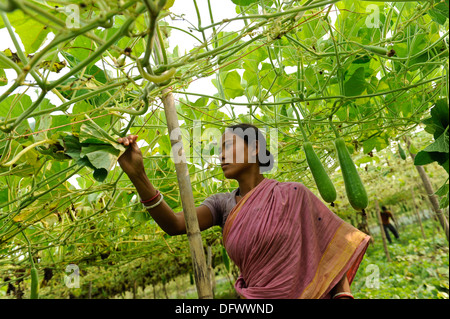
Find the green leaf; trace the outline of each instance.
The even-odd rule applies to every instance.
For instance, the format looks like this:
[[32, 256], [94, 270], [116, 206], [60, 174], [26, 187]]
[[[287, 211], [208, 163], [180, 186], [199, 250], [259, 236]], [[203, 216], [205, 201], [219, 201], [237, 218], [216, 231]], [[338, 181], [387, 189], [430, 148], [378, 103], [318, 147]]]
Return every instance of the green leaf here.
[[359, 166], [360, 165], [366, 163], [370, 163], [374, 161], [378, 162], [380, 161], [379, 157], [376, 156], [372, 157], [367, 155], [363, 157], [356, 160], [355, 159], [355, 164]]
[[72, 126], [70, 117], [69, 117], [65, 115], [52, 115], [52, 132], [69, 131], [71, 130]]
[[125, 147], [121, 144], [120, 144], [112, 137], [93, 121], [90, 118], [90, 120], [82, 124], [80, 130], [79, 139], [81, 143], [105, 144], [111, 145], [118, 150], [120, 155], [125, 151]]
[[438, 24], [444, 25], [449, 16], [449, 7], [448, 2], [440, 2], [431, 9], [427, 11], [427, 12], [435, 22], [440, 23]]
[[103, 182], [106, 179], [108, 172], [106, 169], [100, 168], [102, 169], [95, 169], [93, 175], [94, 179], [99, 182]]
[[440, 198], [439, 205], [441, 209], [443, 209], [449, 206], [450, 199], [450, 195], [447, 191], [447, 195], [443, 197]]
[[64, 150], [67, 155], [76, 160], [80, 160], [81, 145], [78, 138], [73, 135], [67, 135], [62, 137], [63, 144], [64, 146]]
[[143, 223], [148, 221], [151, 220], [151, 214], [146, 211], [138, 210], [136, 209], [129, 213], [129, 215], [130, 217], [135, 219], [138, 223], [139, 222]]
[[120, 156], [120, 151], [109, 145], [97, 144], [92, 144], [85, 147], [81, 147], [80, 157], [85, 157], [86, 155], [90, 162], [97, 170], [102, 168], [108, 171], [114, 166], [117, 161], [119, 154]]
[[449, 107], [447, 103], [446, 99], [441, 99], [437, 101], [436, 102], [434, 106], [430, 111], [431, 116], [437, 128], [434, 133], [434, 138], [437, 139], [449, 125]]
[[30, 54], [36, 52], [40, 47], [46, 38], [50, 30], [48, 27], [40, 23], [33, 19], [26, 17], [26, 21], [19, 25], [15, 25], [15, 31], [19, 36], [24, 46], [26, 54]]
[[353, 61], [352, 63], [355, 64], [363, 64], [367, 63], [371, 61], [371, 56], [366, 54], [365, 55], [361, 55], [356, 57]]
[[424, 151], [428, 152], [432, 152], [449, 153], [449, 137], [448, 130], [443, 133], [431, 144], [427, 146], [424, 150]]
[[375, 147], [378, 152], [388, 146], [386, 140], [378, 136], [371, 138], [363, 142], [363, 149], [364, 154], [366, 154], [373, 150]]
[[[88, 38], [84, 36], [81, 35], [76, 37], [74, 41], [72, 42], [72, 46], [68, 48], [66, 52], [70, 53], [71, 55], [77, 59], [77, 60], [82, 61], [89, 57], [94, 51], [95, 53], [95, 48], [93, 42]], [[95, 60], [92, 62], [96, 62], [99, 58]]]
[[0, 69], [0, 86], [4, 86], [8, 84], [8, 78], [7, 80], [6, 74], [4, 70], [5, 69]]
[[429, 164], [435, 161], [434, 157], [433, 159], [431, 153], [423, 151], [420, 151], [420, 152], [416, 154], [414, 161], [414, 165], [418, 166], [421, 165], [421, 166]]
[[37, 129], [38, 133], [40, 131], [44, 131], [42, 132], [34, 135], [34, 137], [35, 141], [39, 141], [47, 139], [47, 130], [51, 127], [53, 118], [52, 116], [47, 114], [48, 115], [45, 115], [40, 118], [39, 125]]
[[442, 129], [442, 125], [439, 123], [440, 124], [436, 124], [432, 117], [430, 117], [423, 120], [422, 121], [423, 124], [425, 124], [425, 131], [429, 133], [430, 134], [434, 134], [435, 131], [439, 129]]
[[254, 3], [258, 2], [260, 0], [232, 0], [233, 3], [237, 5], [243, 6], [247, 6]]
[[[23, 65], [20, 60], [17, 54], [17, 53], [10, 51], [12, 50], [8, 48], [3, 51], [0, 51], [2, 55], [3, 56], [10, 59], [11, 60], [18, 65], [18, 66], [23, 67]], [[0, 61], [0, 69], [12, 69], [12, 67], [7, 63]], [[1, 22], [1, 18], [0, 20]]]
[[29, 95], [23, 94], [15, 94], [9, 96], [0, 103], [0, 117], [14, 118], [19, 116], [32, 105], [32, 101]]
[[[8, 19], [11, 24], [14, 28], [15, 32], [19, 36], [27, 54], [34, 53], [41, 45], [50, 31], [46, 26], [31, 18], [20, 10], [16, 10], [12, 13], [8, 14]], [[4, 27], [3, 20], [4, 19], [0, 19], [0, 27]]]
[[[79, 114], [72, 120], [79, 121], [84, 120], [85, 118], [85, 113], [87, 113], [91, 110], [93, 106], [85, 101], [81, 101], [77, 103], [76, 103], [73, 108], [72, 110], [72, 114]], [[92, 121], [99, 125], [101, 128], [105, 129], [109, 128], [110, 124], [110, 117], [108, 116], [101, 116], [103, 117], [99, 117], [92, 119]], [[79, 132], [81, 127], [82, 123], [74, 123], [72, 126], [72, 131], [75, 132]], [[106, 114], [108, 112], [102, 111], [101, 111], [100, 110], [99, 115], [103, 114], [103, 112]]]
[[355, 70], [355, 71], [349, 79], [344, 85], [345, 93], [346, 96], [356, 96], [361, 94], [366, 88], [367, 82], [366, 84], [365, 77], [365, 68], [363, 67], [359, 67], [359, 68]]
[[449, 159], [448, 153], [447, 155], [447, 159], [442, 163], [439, 164], [446, 170], [447, 174], [450, 174], [449, 169], [449, 165], [450, 167], [449, 162], [450, 164]]
[[81, 127], [79, 137], [69, 134], [62, 133], [65, 154], [76, 160], [78, 165], [90, 167], [94, 170], [93, 178], [102, 183], [106, 178], [108, 173], [114, 166], [121, 155], [127, 149], [121, 144], [120, 144], [99, 126], [89, 118], [89, 121], [84, 123]]
[[421, 122], [426, 125], [425, 130], [427, 132], [434, 135], [434, 138], [437, 139], [446, 129], [449, 124], [449, 109], [447, 103], [445, 99], [437, 100], [435, 104], [431, 109], [430, 113], [431, 117], [425, 119]]
[[439, 202], [440, 208], [446, 208], [449, 204], [449, 184], [447, 179], [447, 182], [442, 185], [435, 193], [435, 195], [439, 196], [440, 198]]
[[423, 166], [434, 162], [435, 161], [442, 165], [443, 164], [447, 161], [449, 157], [448, 153], [431, 152], [427, 152], [423, 150], [418, 153], [417, 154], [414, 161], [414, 165], [418, 166], [419, 165]]
[[232, 99], [243, 95], [244, 91], [244, 89], [241, 84], [241, 78], [238, 72], [236, 71], [232, 71], [227, 73], [225, 77], [223, 82], [224, 86], [224, 91], [226, 98], [230, 98]]
[[175, 0], [168, 0], [163, 8], [165, 10], [167, 10], [171, 8], [174, 4]]
[[439, 196], [443, 196], [448, 194], [449, 190], [449, 185], [448, 183], [444, 183], [435, 193], [435, 195]]
[[94, 170], [95, 171], [96, 169], [90, 162], [88, 158], [86, 157], [82, 158], [80, 158], [80, 159], [76, 161], [77, 165], [81, 166], [85, 166], [90, 168]]

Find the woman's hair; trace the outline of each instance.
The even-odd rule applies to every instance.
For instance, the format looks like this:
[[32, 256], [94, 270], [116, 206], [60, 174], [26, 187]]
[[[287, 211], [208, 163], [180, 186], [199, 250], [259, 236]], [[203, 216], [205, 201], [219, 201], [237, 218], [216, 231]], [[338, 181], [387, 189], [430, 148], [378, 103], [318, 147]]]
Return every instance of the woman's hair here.
[[227, 127], [226, 130], [242, 138], [247, 145], [252, 144], [257, 140], [259, 147], [257, 159], [260, 169], [260, 173], [269, 172], [273, 168], [274, 164], [274, 158], [272, 154], [267, 150], [266, 145], [266, 140], [264, 136], [260, 130], [255, 126], [251, 124], [246, 123], [242, 123]]

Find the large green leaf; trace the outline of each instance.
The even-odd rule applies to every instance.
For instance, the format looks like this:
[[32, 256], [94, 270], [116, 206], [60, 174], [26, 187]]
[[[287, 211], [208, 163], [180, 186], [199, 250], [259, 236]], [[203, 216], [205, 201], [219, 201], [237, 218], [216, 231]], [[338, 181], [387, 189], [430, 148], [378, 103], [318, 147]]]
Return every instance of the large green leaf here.
[[423, 151], [430, 152], [449, 153], [449, 137], [448, 130], [443, 133], [431, 144], [427, 146]]
[[446, 99], [441, 99], [437, 101], [436, 102], [434, 106], [431, 110], [430, 113], [434, 123], [436, 125], [435, 130], [433, 134], [435, 139], [437, 139], [445, 130], [449, 125], [449, 107], [447, 103]]
[[80, 155], [82, 146], [79, 141], [79, 140], [76, 136], [72, 135], [67, 135], [62, 138], [65, 154], [76, 160], [78, 160], [82, 157]]
[[0, 118], [3, 117], [14, 118], [19, 116], [26, 110], [31, 106], [32, 102], [31, 97], [25, 94], [14, 94], [10, 95], [0, 103]]
[[442, 165], [446, 162], [448, 163], [448, 159], [449, 157], [448, 153], [434, 152], [428, 152], [423, 150], [418, 153], [417, 153], [414, 161], [414, 165], [426, 165], [435, 162], [435, 161]]
[[80, 142], [83, 143], [104, 144], [111, 145], [118, 150], [120, 154], [125, 151], [125, 147], [121, 144], [118, 143], [116, 139], [112, 137], [97, 124], [94, 121], [90, 120], [85, 122], [81, 125], [79, 136]]
[[25, 48], [25, 53], [30, 54], [36, 52], [40, 47], [43, 43], [47, 36], [50, 31], [46, 26], [39, 23], [34, 20], [28, 18], [26, 22], [16, 27], [15, 30], [18, 34]]
[[383, 149], [388, 146], [388, 144], [385, 139], [382, 138], [378, 136], [371, 138], [363, 142], [363, 147], [365, 155], [366, 154], [373, 150], [374, 148], [378, 151], [382, 150]]
[[97, 181], [102, 182], [106, 179], [108, 173], [117, 162], [118, 159], [126, 149], [122, 144], [120, 144], [112, 137], [93, 121], [89, 119], [90, 120], [82, 124], [79, 135], [77, 136], [69, 134], [62, 134], [65, 154], [76, 160], [78, 165], [90, 167], [94, 170], [93, 176]]
[[[36, 52], [40, 47], [42, 45], [48, 34], [51, 30], [49, 29], [47, 25], [41, 23], [25, 14], [20, 10], [16, 10], [13, 12], [8, 14], [8, 19], [18, 35], [25, 49], [25, 54], [30, 54]], [[0, 27], [3, 27], [3, 21], [4, 20], [0, 19]]]
[[430, 111], [431, 117], [423, 121], [426, 126], [425, 130], [434, 136], [434, 142], [429, 145], [417, 154], [414, 163], [416, 165], [424, 165], [429, 164], [435, 161], [439, 163], [448, 173], [449, 171], [449, 118], [449, 108], [446, 99], [439, 99]]
[[80, 154], [81, 157], [87, 156], [91, 164], [98, 169], [104, 168], [109, 171], [115, 164], [120, 153], [119, 150], [109, 145], [97, 144], [91, 144], [88, 146], [82, 146]]
[[223, 81], [224, 87], [224, 91], [226, 98], [230, 98], [232, 99], [243, 95], [244, 91], [244, 89], [241, 84], [241, 78], [238, 72], [236, 71], [232, 71], [227, 73]]
[[[87, 58], [95, 51], [95, 47], [93, 43], [90, 39], [82, 35], [75, 38], [71, 46], [68, 46], [67, 51], [65, 51], [69, 53], [78, 60], [81, 61], [85, 60]], [[97, 61], [92, 61], [95, 62]]]
[[349, 80], [345, 82], [344, 87], [346, 96], [355, 96], [359, 95], [365, 91], [367, 84], [365, 80], [365, 69], [364, 67], [360, 67], [355, 70], [355, 71], [349, 79]]
[[426, 12], [431, 16], [433, 20], [442, 25], [444, 25], [449, 16], [449, 1], [447, 0], [445, 1], [440, 2], [431, 9]]

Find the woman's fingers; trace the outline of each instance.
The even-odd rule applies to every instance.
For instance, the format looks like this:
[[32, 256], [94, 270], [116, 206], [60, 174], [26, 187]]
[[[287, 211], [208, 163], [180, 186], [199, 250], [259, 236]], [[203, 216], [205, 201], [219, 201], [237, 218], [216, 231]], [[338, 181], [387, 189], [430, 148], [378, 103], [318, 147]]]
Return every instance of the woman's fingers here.
[[129, 136], [122, 138], [118, 138], [117, 142], [127, 146], [131, 144], [135, 143], [138, 137], [137, 135], [129, 135]]

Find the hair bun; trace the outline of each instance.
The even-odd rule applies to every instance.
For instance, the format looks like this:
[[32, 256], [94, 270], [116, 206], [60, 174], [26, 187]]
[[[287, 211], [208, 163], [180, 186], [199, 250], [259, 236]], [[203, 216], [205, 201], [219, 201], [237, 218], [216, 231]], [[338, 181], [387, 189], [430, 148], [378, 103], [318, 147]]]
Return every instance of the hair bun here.
[[274, 156], [266, 149], [265, 151], [266, 155], [265, 154], [263, 161], [259, 155], [258, 158], [260, 170], [261, 173], [271, 171], [274, 165]]

